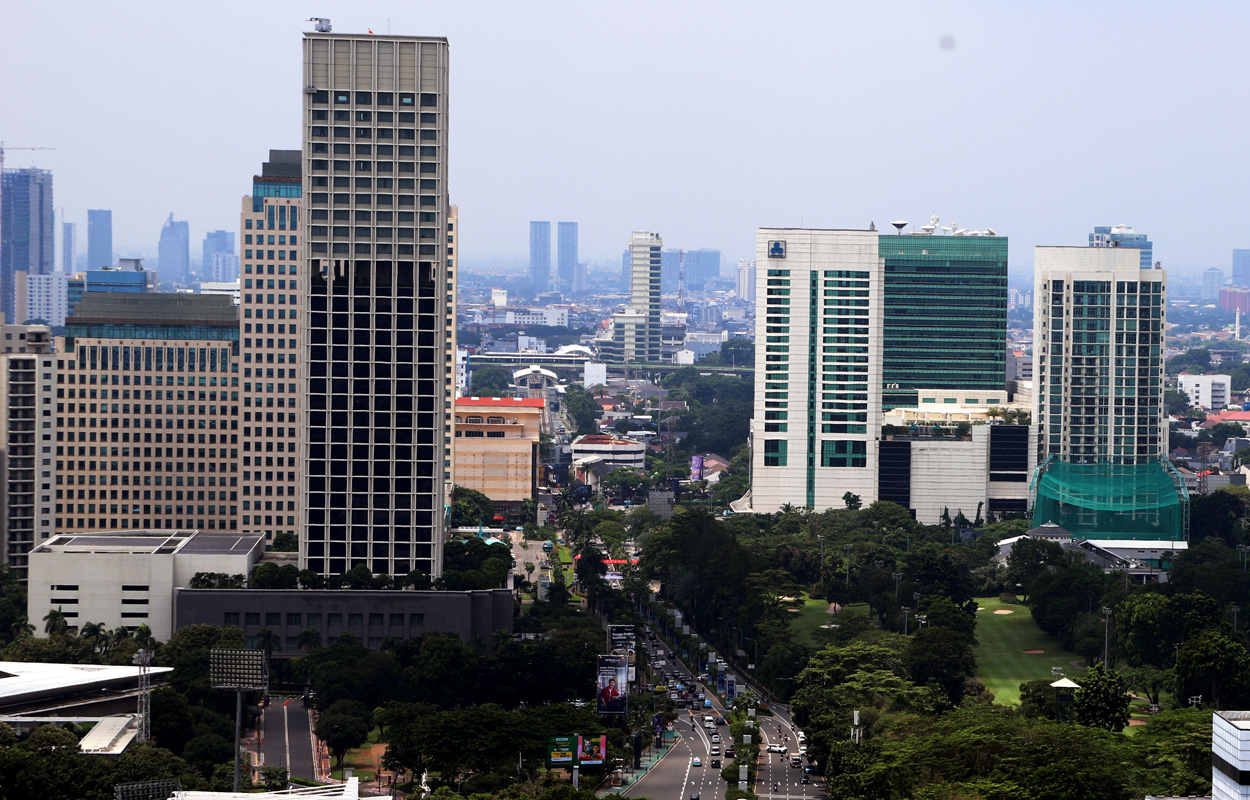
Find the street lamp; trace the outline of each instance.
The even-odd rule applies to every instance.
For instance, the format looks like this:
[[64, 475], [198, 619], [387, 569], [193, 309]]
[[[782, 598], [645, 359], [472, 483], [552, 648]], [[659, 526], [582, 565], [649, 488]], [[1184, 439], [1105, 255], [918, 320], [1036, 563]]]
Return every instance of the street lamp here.
[[1238, 613], [1240, 609], [1239, 605], [1233, 604], [1232, 609], [1234, 616], [1234, 632], [1237, 632], [1238, 628]]
[[849, 581], [850, 561], [849, 557], [852, 550], [852, 545], [848, 544], [843, 547], [846, 555], [846, 584], [849, 589]]
[[919, 629], [923, 629], [927, 624], [928, 618], [928, 614], [917, 614], [916, 617], [918, 624]]
[[823, 533], [817, 535], [818, 541], [820, 544], [820, 572], [821, 580], [822, 596], [826, 595], [825, 584], [824, 566], [825, 566], [823, 538]]
[[1108, 607], [1103, 607], [1102, 611], [1104, 615], [1104, 658], [1103, 662], [1104, 670], [1109, 668], [1108, 654], [1109, 646], [1109, 620], [1112, 613], [1112, 609]]
[[895, 599], [897, 606], [899, 598], [899, 587], [901, 580], [904, 576], [904, 573], [900, 572], [896, 572], [891, 574], [896, 584]]
[[909, 615], [913, 608], [907, 607], [902, 607], [901, 609], [904, 614], [905, 618], [905, 635], [909, 634]]
[[1193, 707], [1197, 708], [1197, 707], [1201, 706], [1203, 695], [1189, 696], [1189, 704]]

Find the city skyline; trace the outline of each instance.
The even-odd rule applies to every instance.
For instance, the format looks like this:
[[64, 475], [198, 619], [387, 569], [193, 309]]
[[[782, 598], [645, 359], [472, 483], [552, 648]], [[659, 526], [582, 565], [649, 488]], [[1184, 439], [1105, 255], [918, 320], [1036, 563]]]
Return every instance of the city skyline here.
[[[756, 34], [758, 22], [747, 6], [646, 7], [634, 15], [554, 3], [526, 12], [501, 4], [492, 15], [431, 6], [416, 13], [363, 2], [332, 18], [337, 33], [422, 31], [448, 36], [458, 53], [455, 163], [463, 164], [451, 192], [471, 230], [463, 264], [525, 258], [524, 223], [532, 218], [579, 220], [581, 261], [611, 264], [630, 229], [657, 230], [675, 247], [718, 247], [730, 263], [750, 255], [757, 226], [856, 227], [937, 215], [976, 227], [990, 226], [1013, 239], [1012, 274], [1030, 269], [1033, 244], [1080, 244], [1092, 226], [1126, 224], [1150, 233], [1160, 259], [1172, 272], [1230, 267], [1232, 249], [1246, 244], [1235, 229], [1210, 225], [1210, 219], [1244, 218], [1237, 140], [1239, 113], [1226, 109], [1218, 76], [1235, 70], [1236, 44], [1250, 25], [1250, 11], [1228, 4], [1185, 10], [1161, 4], [1126, 21], [1117, 11], [1058, 4], [1035, 10], [973, 3], [951, 16], [919, 4], [882, 15], [872, 8], [792, 7], [781, 16], [788, 44], [766, 68], [747, 70], [737, 55]], [[136, 7], [78, 9], [71, 21], [51, 20], [55, 7], [20, 7], [9, 12], [15, 29], [57, 29], [57, 36], [17, 42], [0, 59], [16, 79], [0, 89], [6, 107], [38, 108], [74, 61], [92, 60], [79, 104], [7, 120], [3, 138], [14, 146], [56, 147], [50, 152], [10, 151], [7, 166], [51, 169], [67, 221], [84, 223], [87, 208], [112, 207], [119, 251], [155, 248], [159, 221], [174, 207], [199, 239], [207, 229], [230, 229], [253, 166], [273, 146], [295, 147], [297, 106], [279, 87], [300, 84], [295, 48], [283, 37], [312, 27], [294, 6], [247, 8], [249, 25], [229, 25], [245, 6], [229, 3], [153, 15]], [[766, 123], [764, 143], [772, 152], [769, 200], [743, 203], [733, 164], [759, 144], [757, 126], [737, 124], [746, 97], [770, 105], [779, 124]], [[1132, 126], [1112, 112], [1093, 114], [1075, 99], [1093, 92], [1140, 94], [1147, 85], [1153, 124]], [[686, 125], [638, 133], [619, 125], [619, 97], [645, 94], [660, 115], [680, 114]], [[233, 103], [249, 123], [241, 131], [224, 119], [192, 131], [165, 129], [204, 102]], [[68, 115], [103, 114], [144, 118], [144, 137], [125, 125], [100, 127], [81, 139]], [[572, 50], [534, 54], [525, 46], [538, 35], [561, 35]], [[145, 166], [164, 154], [163, 140], [207, 154], [195, 159], [163, 158], [160, 171]], [[145, 119], [137, 98], [160, 95], [170, 109], [158, 119]], [[102, 88], [127, 84], [142, 69], [133, 106]], [[551, 108], [528, 101], [530, 84], [555, 86]], [[970, 126], [967, 106], [976, 94], [995, 109]], [[247, 63], [219, 63], [221, 47], [255, 54]], [[256, 68], [270, 76], [263, 87], [240, 92]], [[523, 75], [497, 69], [515, 56], [530, 65]], [[1167, 40], [1169, 47], [1147, 59], [1139, 43]], [[1223, 124], [1197, 127], [1184, 120], [1214, 114]], [[643, 29], [653, 31], [642, 54], [631, 49]], [[648, 186], [661, 179], [682, 190], [656, 194]], [[899, 123], [918, 114], [929, 120], [922, 130]], [[220, 47], [203, 47], [203, 30], [212, 28]], [[1116, 170], [1113, 163], [1150, 163], [1150, 169]], [[506, 137], [499, 134], [500, 117], [513, 120]], [[837, 121], [860, 117], [872, 123], [842, 126]], [[18, 69], [37, 58], [47, 69]]]

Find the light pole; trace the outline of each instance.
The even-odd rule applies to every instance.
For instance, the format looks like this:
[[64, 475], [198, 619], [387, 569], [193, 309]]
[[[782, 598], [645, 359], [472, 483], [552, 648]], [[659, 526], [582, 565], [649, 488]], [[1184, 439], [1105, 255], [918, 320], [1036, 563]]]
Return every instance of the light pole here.
[[905, 617], [905, 635], [909, 635], [909, 615], [912, 610], [910, 607], [901, 607]]
[[1232, 609], [1234, 616], [1234, 632], [1238, 632], [1238, 613], [1240, 609], [1239, 605], [1233, 604]]
[[1241, 544], [1236, 547], [1241, 557], [1243, 568], [1244, 570], [1247, 566], [1247, 554], [1250, 553], [1250, 545]]
[[1201, 706], [1203, 695], [1189, 696], [1189, 703], [1192, 707], [1196, 708]]
[[817, 535], [820, 546], [820, 572], [821, 580], [822, 596], [826, 595], [824, 568], [825, 564], [825, 558], [823, 542], [823, 533]]
[[905, 575], [901, 572], [896, 572], [891, 574], [896, 584], [895, 599], [897, 606], [899, 599], [899, 587], [901, 580]]
[[848, 544], [843, 547], [846, 555], [846, 584], [849, 589], [849, 581], [850, 561], [849, 557], [852, 550], [852, 545]]
[[917, 614], [916, 618], [918, 622], [918, 630], [923, 629], [927, 624], [928, 618], [928, 614]]
[[1109, 607], [1103, 607], [1102, 611], [1104, 615], [1104, 655], [1103, 666], [1104, 670], [1109, 669], [1108, 653], [1109, 649], [1109, 621], [1112, 611]]

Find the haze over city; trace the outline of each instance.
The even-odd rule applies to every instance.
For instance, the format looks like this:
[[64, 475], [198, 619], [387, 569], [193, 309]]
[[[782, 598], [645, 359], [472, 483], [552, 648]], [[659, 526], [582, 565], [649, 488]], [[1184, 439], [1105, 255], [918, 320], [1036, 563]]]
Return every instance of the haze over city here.
[[1237, 222], [1250, 216], [1242, 142], [1246, 111], [1228, 96], [1229, 77], [1237, 75], [1250, 12], [1244, 5], [1141, 3], [1132, 11], [1063, 1], [1039, 7], [992, 3], [817, 4], [642, 3], [610, 8], [574, 3], [395, 4], [368, 2], [323, 8], [297, 2], [192, 4], [10, 4], [4, 17], [12, 39], [0, 55], [5, 142], [55, 151], [9, 151], [8, 166], [50, 168], [56, 176], [56, 202], [69, 220], [84, 223], [86, 208], [113, 208], [118, 250], [151, 252], [168, 212], [191, 222], [193, 242], [210, 228], [233, 229], [240, 197], [270, 147], [298, 147], [299, 33], [312, 15], [332, 17], [336, 32], [419, 32], [450, 37], [453, 199], [463, 210], [465, 265], [525, 262], [528, 219], [579, 219], [585, 260], [617, 261], [631, 229], [659, 230], [680, 247], [720, 247], [728, 261], [751, 254], [758, 226], [881, 227], [898, 218], [923, 223], [931, 215], [1011, 236], [1012, 272], [1028, 270], [1034, 244], [1083, 244], [1093, 225], [1129, 224], [1149, 233], [1166, 268], [1228, 267], [1230, 249], [1249, 244]]

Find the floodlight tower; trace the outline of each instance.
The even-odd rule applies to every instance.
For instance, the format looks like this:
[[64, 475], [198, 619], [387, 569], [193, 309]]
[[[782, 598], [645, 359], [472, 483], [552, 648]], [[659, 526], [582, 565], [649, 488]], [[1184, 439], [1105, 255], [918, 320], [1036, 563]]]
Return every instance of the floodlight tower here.
[[149, 741], [151, 737], [151, 680], [150, 665], [153, 655], [153, 651], [145, 649], [139, 649], [131, 661], [139, 667], [139, 691], [138, 700], [139, 730], [137, 736], [138, 741], [143, 742]]
[[264, 652], [259, 650], [236, 650], [214, 649], [210, 651], [210, 681], [213, 688], [236, 691], [236, 710], [234, 788], [236, 794], [240, 789], [240, 777], [242, 694], [246, 691], [266, 690], [268, 685], [268, 661]]

